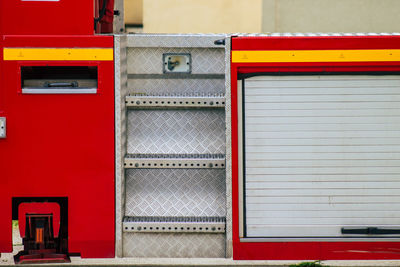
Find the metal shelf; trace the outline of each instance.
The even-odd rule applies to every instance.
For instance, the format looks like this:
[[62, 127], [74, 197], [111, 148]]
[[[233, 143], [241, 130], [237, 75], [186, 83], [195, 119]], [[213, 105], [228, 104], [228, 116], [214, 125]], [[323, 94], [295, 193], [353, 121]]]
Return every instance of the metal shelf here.
[[149, 217], [145, 217], [125, 217], [123, 221], [123, 228], [124, 232], [149, 233], [149, 232], [158, 233], [162, 232], [167, 233], [225, 233], [226, 223], [226, 217]]
[[195, 169], [204, 168], [211, 169], [209, 168], [218, 169], [225, 168], [225, 156], [222, 154], [130, 154], [125, 157], [124, 166], [126, 168], [158, 168], [162, 169], [175, 168], [173, 169], [180, 168], [186, 169], [190, 168]]
[[205, 108], [203, 107], [212, 108], [225, 108], [225, 94], [202, 94], [180, 95], [176, 94], [170, 95], [150, 95], [136, 94], [127, 96], [125, 100], [126, 106], [130, 108], [170, 108]]

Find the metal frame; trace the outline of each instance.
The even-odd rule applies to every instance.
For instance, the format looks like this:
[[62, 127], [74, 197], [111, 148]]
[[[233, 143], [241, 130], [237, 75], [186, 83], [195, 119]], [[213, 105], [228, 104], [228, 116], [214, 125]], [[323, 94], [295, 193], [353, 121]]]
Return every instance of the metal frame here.
[[226, 243], [225, 250], [226, 258], [231, 258], [233, 254], [232, 227], [232, 149], [231, 151], [232, 143], [232, 130], [231, 119], [232, 115], [231, 98], [231, 79], [230, 75], [231, 67], [231, 40], [230, 36], [226, 36], [224, 40], [225, 40], [225, 92], [226, 102], [225, 106], [226, 132], [226, 167], [225, 171], [226, 181], [226, 232], [225, 239]]
[[116, 15], [114, 16], [113, 31], [115, 34], [121, 34], [125, 32], [125, 28], [124, 17], [125, 16], [124, 9], [124, 0], [114, 0], [114, 10], [119, 12], [119, 15]]
[[[214, 108], [224, 108], [227, 103], [223, 93], [228, 89], [221, 80], [227, 77], [226, 66], [230, 65], [230, 54], [227, 63], [226, 47], [213, 43], [227, 35], [210, 35], [136, 34], [127, 37], [128, 71], [128, 83], [132, 84], [128, 91], [133, 94], [124, 99], [126, 107], [135, 110], [128, 112], [130, 118], [137, 116], [142, 109], [146, 112], [154, 112], [150, 109], [160, 109], [167, 110], [168, 114], [174, 112], [181, 113], [180, 108], [186, 109], [193, 108], [206, 108], [203, 110], [190, 110], [187, 115], [200, 112], [209, 112], [223, 116], [227, 115], [224, 111]], [[141, 232], [129, 232], [123, 231], [122, 238], [123, 242], [122, 255], [130, 257], [224, 257], [226, 253], [226, 236], [223, 231], [219, 233], [207, 232], [143, 232], [143, 227]], [[124, 160], [129, 165], [126, 172], [131, 173], [135, 168], [138, 173], [150, 168], [149, 172], [166, 170], [166, 172], [181, 171], [185, 169], [185, 175], [189, 176], [191, 180], [186, 180], [189, 192], [195, 190], [196, 179], [198, 173], [210, 168], [219, 173], [218, 177], [211, 175], [201, 178], [210, 179], [211, 184], [216, 183], [215, 179], [222, 180], [223, 185], [226, 185], [225, 154], [128, 154]], [[180, 73], [162, 73], [161, 56], [166, 53], [191, 53], [192, 59], [192, 74]], [[218, 204], [218, 217], [226, 214], [226, 204], [221, 202], [221, 198], [226, 199], [225, 191], [220, 187], [205, 197], [213, 199], [218, 194]], [[225, 153], [225, 140], [218, 138], [218, 144], [222, 150], [215, 151], [209, 148], [210, 143], [201, 143], [211, 138], [200, 139], [196, 137], [195, 141], [199, 141], [202, 148], [207, 147], [197, 153]], [[181, 196], [167, 198], [173, 202], [162, 208], [181, 209], [180, 201], [184, 201], [191, 194], [185, 194]], [[157, 181], [156, 187], [165, 186], [164, 194], [174, 194], [173, 188], [177, 185], [164, 181]], [[145, 151], [148, 143], [144, 142], [135, 153], [174, 153], [169, 150], [157, 152]], [[148, 125], [149, 121], [139, 119], [139, 124], [135, 122], [138, 127], [157, 129], [157, 125]], [[199, 205], [203, 210], [198, 211], [205, 216], [212, 216], [215, 210], [208, 210], [206, 205]], [[153, 201], [154, 205], [153, 210], [141, 213], [146, 217], [156, 213], [157, 205], [164, 205]], [[174, 145], [180, 139], [178, 135], [169, 140], [167, 145]], [[177, 103], [170, 103], [171, 106], [160, 105], [161, 101], [176, 100]], [[217, 130], [226, 131], [226, 122], [218, 124]], [[134, 198], [139, 192], [126, 191], [130, 198]], [[146, 182], [146, 177], [141, 176], [134, 180]], [[143, 191], [152, 188], [152, 184], [145, 184]], [[125, 134], [131, 139], [134, 133], [130, 131]], [[153, 135], [159, 137], [164, 133], [160, 132]], [[184, 178], [177, 177], [180, 182], [185, 182]], [[176, 130], [181, 133], [179, 122]], [[196, 153], [194, 150], [183, 153]], [[188, 117], [184, 117], [182, 121], [186, 122]], [[173, 175], [166, 177], [175, 179]], [[135, 103], [130, 103], [133, 97]], [[136, 101], [141, 101], [138, 107]], [[146, 106], [144, 106], [142, 101], [146, 101]], [[200, 98], [203, 103], [198, 104]], [[134, 175], [147, 175], [142, 173]], [[180, 153], [179, 148], [175, 153]], [[154, 101], [160, 101], [155, 105]]]
[[126, 109], [124, 101], [127, 93], [126, 48], [126, 35], [115, 35], [114, 39], [115, 69], [115, 180], [115, 193], [116, 191], [115, 200], [116, 202], [115, 207], [116, 213], [115, 218], [116, 236], [115, 240], [116, 244], [115, 248], [117, 257], [123, 257], [122, 221], [124, 216], [125, 208], [125, 170], [123, 167], [123, 163], [127, 148], [126, 143], [126, 130], [127, 126], [126, 121]]
[[198, 96], [194, 95], [184, 96], [179, 95], [163, 96], [145, 96], [137, 94], [138, 95], [133, 95], [127, 96], [125, 102], [127, 107], [135, 108], [154, 107], [160, 107], [164, 108], [171, 107], [197, 108], [205, 107], [214, 108], [221, 108], [225, 107], [225, 96], [216, 94], [208, 96]]
[[242, 94], [243, 90], [242, 86], [242, 82], [238, 82], [237, 91], [238, 107], [237, 105], [238, 115], [238, 152], [239, 156], [238, 167], [238, 174], [239, 196], [238, 194], [239, 202], [239, 236], [244, 239], [245, 235], [245, 212], [244, 208], [245, 204], [245, 198], [244, 194], [245, 190], [244, 185], [245, 187], [244, 178], [244, 163], [243, 159], [244, 155], [243, 132], [244, 127], [243, 122], [243, 96]]

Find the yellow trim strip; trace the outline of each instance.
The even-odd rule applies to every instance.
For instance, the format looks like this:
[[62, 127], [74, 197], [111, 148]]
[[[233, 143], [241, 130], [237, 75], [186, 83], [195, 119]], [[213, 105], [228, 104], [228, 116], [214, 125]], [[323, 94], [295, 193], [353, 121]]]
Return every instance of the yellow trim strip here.
[[4, 61], [10, 61], [15, 60], [22, 61], [26, 60], [41, 61], [112, 61], [114, 57], [113, 48], [4, 48], [3, 52], [3, 57]]
[[367, 62], [400, 61], [400, 49], [393, 49], [391, 50], [296, 50], [288, 51], [290, 50], [270, 51], [232, 51], [232, 63], [263, 63], [286, 62]]

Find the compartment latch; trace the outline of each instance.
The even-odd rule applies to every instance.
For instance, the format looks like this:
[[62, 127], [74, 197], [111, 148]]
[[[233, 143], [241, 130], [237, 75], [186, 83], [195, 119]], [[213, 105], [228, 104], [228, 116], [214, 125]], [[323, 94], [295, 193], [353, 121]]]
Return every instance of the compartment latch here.
[[363, 228], [341, 228], [341, 233], [344, 234], [351, 234], [370, 235], [389, 235], [400, 234], [400, 229], [390, 229], [386, 228], [370, 227], [367, 227]]
[[163, 70], [164, 73], [187, 73], [187, 74], [191, 73], [192, 65], [191, 54], [187, 53], [164, 53], [163, 56], [164, 69]]
[[0, 117], [0, 138], [6, 138], [6, 118], [4, 117]]

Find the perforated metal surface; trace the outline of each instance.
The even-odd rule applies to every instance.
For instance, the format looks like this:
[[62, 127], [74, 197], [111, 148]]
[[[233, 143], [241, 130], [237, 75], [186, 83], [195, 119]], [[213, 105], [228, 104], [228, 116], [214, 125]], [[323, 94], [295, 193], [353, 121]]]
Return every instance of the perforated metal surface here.
[[201, 154], [205, 153], [218, 154], [225, 154], [225, 114], [224, 110], [205, 110], [132, 110], [128, 111], [128, 154], [145, 153], [154, 154], [161, 153], [165, 154], [169, 153], [184, 154]]
[[225, 96], [221, 94], [162, 94], [156, 95], [150, 94], [137, 94], [126, 96], [126, 106], [130, 108], [135, 108], [137, 109], [149, 107], [152, 108], [202, 108], [206, 107], [211, 108], [221, 108], [225, 107]]
[[124, 164], [124, 168], [135, 168], [133, 169], [142, 168], [177, 169], [181, 168], [186, 169], [216, 169], [225, 168], [225, 156], [222, 154], [128, 154], [125, 159]]
[[129, 93], [139, 93], [158, 94], [165, 93], [169, 94], [178, 93], [224, 93], [225, 89], [224, 80], [222, 79], [129, 79], [128, 82]]
[[170, 258], [214, 258], [225, 257], [225, 234], [199, 234], [181, 233], [177, 234], [171, 233], [124, 233], [123, 236], [124, 257], [139, 257]]
[[126, 205], [126, 216], [225, 216], [225, 169], [130, 169], [126, 171], [127, 188]]
[[128, 74], [163, 74], [163, 53], [190, 53], [192, 58], [192, 74], [209, 74], [211, 73], [216, 74], [224, 74], [224, 49], [206, 48], [201, 49], [197, 48], [190, 49], [178, 48], [128, 48]]
[[152, 233], [161, 232], [166, 233], [170, 232], [177, 233], [211, 233], [216, 234], [221, 233], [225, 233], [225, 217], [170, 217], [138, 216], [133, 217], [125, 217], [123, 223], [123, 232]]

